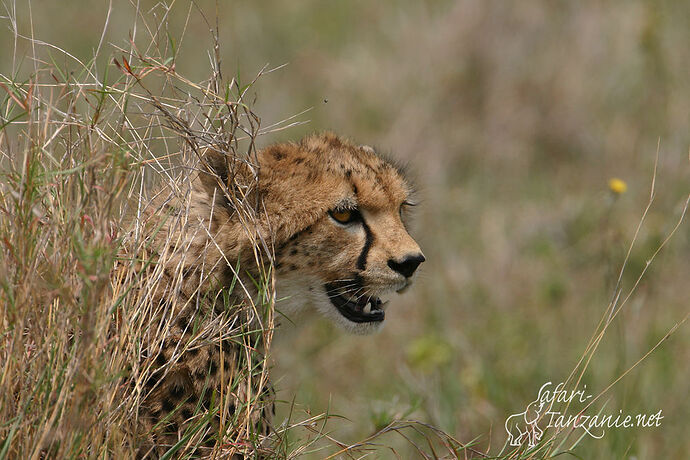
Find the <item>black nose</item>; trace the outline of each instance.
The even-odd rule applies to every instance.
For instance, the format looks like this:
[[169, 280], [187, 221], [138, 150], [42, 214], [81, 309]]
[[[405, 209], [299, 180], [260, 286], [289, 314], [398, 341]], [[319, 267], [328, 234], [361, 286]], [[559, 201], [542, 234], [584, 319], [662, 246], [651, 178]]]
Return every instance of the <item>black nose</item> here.
[[421, 253], [404, 256], [406, 257], [399, 262], [392, 259], [388, 259], [388, 265], [390, 268], [406, 277], [410, 277], [416, 270], [421, 263], [425, 261], [425, 257]]

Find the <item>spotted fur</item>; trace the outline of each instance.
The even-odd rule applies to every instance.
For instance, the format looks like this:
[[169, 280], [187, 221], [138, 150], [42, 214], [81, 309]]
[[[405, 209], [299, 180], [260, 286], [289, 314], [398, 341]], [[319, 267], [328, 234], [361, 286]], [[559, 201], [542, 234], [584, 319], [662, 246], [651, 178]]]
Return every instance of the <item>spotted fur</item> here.
[[[146, 384], [141, 421], [153, 440], [142, 455], [160, 453], [177, 441], [188, 424], [208, 411], [219, 393], [231, 394], [233, 402], [220, 409], [214, 408], [217, 426], [222, 418], [231, 420], [252, 393], [263, 401], [250, 423], [270, 428], [271, 390], [266, 382], [255, 388], [231, 388], [232, 379], [243, 366], [243, 344], [233, 339], [183, 346], [206, 319], [228, 307], [227, 297], [223, 302], [221, 293], [234, 285], [230, 304], [237, 305], [257, 295], [252, 279], [259, 276], [257, 265], [274, 263], [277, 301], [276, 308], [291, 318], [316, 310], [347, 331], [358, 334], [372, 333], [382, 327], [385, 307], [379, 296], [404, 289], [412, 282], [415, 270], [424, 259], [419, 247], [406, 230], [407, 209], [413, 205], [412, 188], [401, 169], [366, 146], [359, 146], [328, 132], [308, 137], [298, 143], [276, 144], [260, 151], [255, 166], [207, 149], [204, 168], [191, 176], [191, 197], [181, 198], [174, 193], [159, 193], [153, 201], [153, 214], [165, 215], [153, 246], [165, 264], [161, 286], [177, 286], [175, 293], [165, 288], [153, 294], [161, 305], [169, 305], [168, 313], [175, 317], [168, 340], [147, 358], [154, 370]], [[275, 253], [273, 258], [257, 256], [257, 246], [263, 254]], [[246, 214], [246, 207], [254, 207], [258, 212]], [[257, 319], [244, 314], [243, 318], [249, 323]], [[352, 220], [341, 222], [335, 217], [345, 216]], [[237, 288], [238, 280], [247, 290]]]

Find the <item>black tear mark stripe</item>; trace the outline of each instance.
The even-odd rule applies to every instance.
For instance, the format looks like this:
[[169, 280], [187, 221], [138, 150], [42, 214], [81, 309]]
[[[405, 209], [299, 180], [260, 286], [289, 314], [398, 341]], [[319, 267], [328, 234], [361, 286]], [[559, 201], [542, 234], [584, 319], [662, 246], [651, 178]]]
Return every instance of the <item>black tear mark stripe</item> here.
[[365, 233], [365, 241], [363, 249], [358, 258], [356, 266], [359, 270], [365, 270], [367, 262], [367, 257], [372, 244], [373, 244], [374, 238], [373, 234], [363, 218], [362, 218], [361, 222]]

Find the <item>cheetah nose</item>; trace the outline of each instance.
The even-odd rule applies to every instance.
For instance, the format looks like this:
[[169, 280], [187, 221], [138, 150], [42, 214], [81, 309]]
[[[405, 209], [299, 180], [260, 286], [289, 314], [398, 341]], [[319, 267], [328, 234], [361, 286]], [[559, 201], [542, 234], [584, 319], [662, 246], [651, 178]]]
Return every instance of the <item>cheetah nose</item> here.
[[408, 254], [399, 262], [389, 258], [387, 265], [393, 270], [401, 274], [407, 278], [411, 277], [421, 263], [425, 261], [425, 257], [420, 253], [415, 254]]

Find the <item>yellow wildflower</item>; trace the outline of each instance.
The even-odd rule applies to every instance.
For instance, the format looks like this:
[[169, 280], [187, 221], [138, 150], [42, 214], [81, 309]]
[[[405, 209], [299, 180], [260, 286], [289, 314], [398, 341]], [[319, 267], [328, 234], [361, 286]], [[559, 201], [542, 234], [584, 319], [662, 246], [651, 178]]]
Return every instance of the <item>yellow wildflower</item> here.
[[611, 178], [608, 183], [609, 188], [612, 193], [619, 195], [625, 193], [627, 190], [627, 186], [626, 182], [618, 178]]

